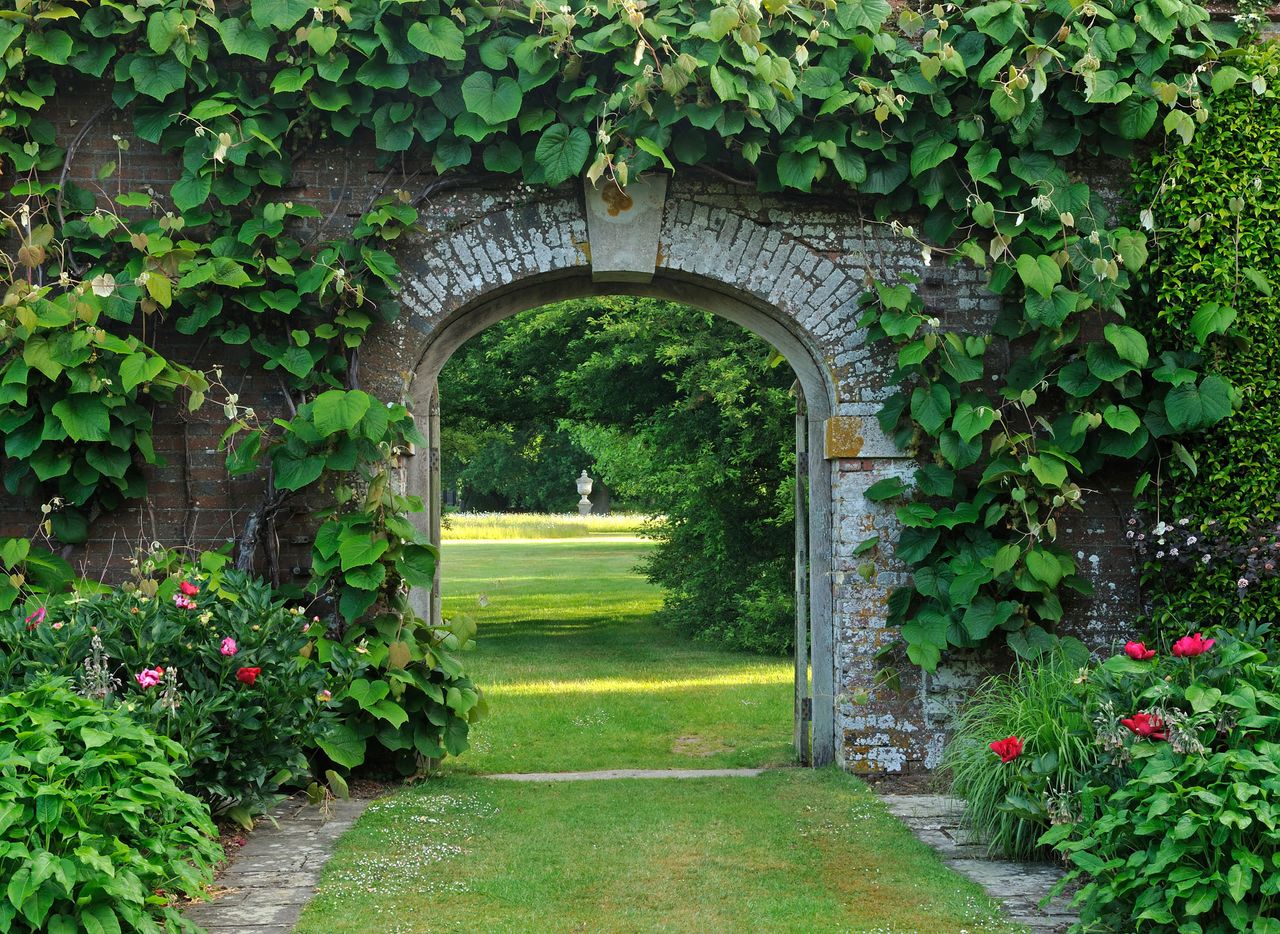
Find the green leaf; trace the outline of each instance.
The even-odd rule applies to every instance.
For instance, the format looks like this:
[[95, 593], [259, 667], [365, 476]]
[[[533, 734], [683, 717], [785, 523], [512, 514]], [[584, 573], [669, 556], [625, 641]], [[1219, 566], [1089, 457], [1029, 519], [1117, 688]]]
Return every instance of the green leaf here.
[[1061, 281], [1061, 269], [1049, 256], [1024, 253], [1017, 258], [1016, 267], [1018, 274], [1024, 285], [1044, 298], [1048, 298], [1052, 295], [1054, 287]]
[[1198, 343], [1203, 345], [1210, 335], [1226, 333], [1237, 316], [1235, 309], [1215, 302], [1207, 302], [1199, 307], [1192, 317], [1190, 324], [1190, 328]]
[[432, 588], [437, 562], [436, 550], [428, 546], [415, 544], [404, 545], [401, 556], [396, 563], [397, 569], [408, 584], [415, 587]]
[[794, 152], [784, 152], [778, 157], [777, 168], [778, 180], [783, 186], [809, 192], [816, 177], [820, 162], [820, 157], [816, 149], [804, 153]]
[[988, 429], [994, 423], [996, 414], [994, 409], [985, 405], [974, 406], [967, 402], [963, 402], [957, 407], [952, 423], [952, 427], [965, 442], [970, 442]]
[[911, 149], [910, 166], [912, 176], [918, 176], [924, 172], [936, 167], [955, 155], [957, 148], [955, 144], [944, 140], [931, 133], [913, 144]]
[[1235, 393], [1230, 384], [1216, 374], [1203, 379], [1200, 385], [1184, 384], [1171, 389], [1165, 400], [1165, 413], [1171, 427], [1178, 431], [1184, 431], [1207, 427], [1230, 415], [1235, 406]]
[[585, 164], [590, 148], [590, 138], [585, 130], [580, 127], [571, 128], [561, 123], [555, 123], [542, 133], [535, 150], [535, 159], [543, 169], [547, 185], [557, 185], [578, 174]]
[[122, 361], [120, 368], [121, 388], [128, 391], [143, 383], [152, 381], [165, 369], [166, 363], [163, 358], [139, 352], [131, 354]]
[[251, 0], [251, 15], [255, 24], [263, 28], [270, 26], [279, 31], [291, 30], [312, 8], [312, 0]]
[[835, 7], [835, 15], [840, 25], [848, 30], [861, 29], [875, 34], [893, 11], [887, 0], [841, 0]]
[[461, 89], [467, 110], [491, 125], [501, 125], [515, 118], [519, 113], [523, 100], [523, 92], [515, 80], [506, 76], [499, 77], [495, 83], [493, 75], [486, 71], [475, 71], [462, 82]]
[[107, 441], [109, 436], [110, 419], [108, 410], [100, 397], [84, 393], [74, 393], [52, 405], [52, 413], [57, 416], [70, 439], [77, 442], [90, 441]]
[[871, 485], [864, 493], [865, 498], [874, 502], [885, 501], [900, 496], [906, 491], [906, 487], [901, 478], [897, 477], [887, 477]]
[[388, 550], [388, 543], [384, 537], [371, 538], [367, 533], [345, 533], [338, 550], [342, 570], [346, 572], [378, 561]]
[[312, 404], [312, 416], [316, 429], [322, 437], [328, 437], [340, 431], [348, 432], [354, 429], [374, 401], [368, 394], [360, 391], [328, 390], [316, 398]]
[[913, 391], [911, 399], [911, 416], [929, 435], [937, 435], [951, 414], [952, 408], [952, 397], [944, 386], [934, 383], [926, 387], [921, 385]]
[[1149, 359], [1149, 352], [1146, 339], [1140, 332], [1131, 327], [1114, 323], [1105, 325], [1104, 332], [1105, 338], [1115, 350], [1120, 359], [1134, 364], [1139, 367], [1145, 366]]
[[990, 597], [984, 595], [974, 598], [962, 617], [962, 625], [970, 639], [983, 640], [996, 628], [1011, 618], [1018, 608], [1018, 603], [1011, 601], [1002, 601], [998, 603]]
[[204, 204], [210, 195], [212, 180], [208, 175], [201, 174], [196, 176], [186, 175], [173, 185], [171, 191], [171, 197], [176, 207], [181, 211], [189, 211]]
[[186, 71], [178, 61], [171, 57], [159, 57], [137, 53], [133, 58], [129, 67], [129, 73], [138, 92], [161, 101], [184, 86], [186, 81]]
[[409, 43], [421, 51], [431, 56], [449, 61], [462, 61], [467, 57], [463, 47], [464, 35], [449, 18], [444, 16], [429, 16], [425, 22], [415, 22], [408, 29], [407, 36]]
[[1062, 568], [1057, 556], [1039, 547], [1030, 550], [1025, 557], [1027, 568], [1033, 577], [1050, 587], [1056, 587], [1062, 578]]
[[262, 62], [266, 61], [272, 44], [273, 34], [261, 28], [253, 22], [246, 22], [235, 18], [231, 18], [217, 22], [217, 30], [227, 52], [233, 55], [243, 55]]
[[1133, 434], [1141, 425], [1140, 417], [1132, 408], [1126, 405], [1108, 405], [1103, 412], [1103, 418], [1107, 425], [1126, 434]]
[[350, 726], [343, 724], [335, 724], [316, 743], [333, 762], [346, 768], [355, 768], [364, 762], [366, 742]]

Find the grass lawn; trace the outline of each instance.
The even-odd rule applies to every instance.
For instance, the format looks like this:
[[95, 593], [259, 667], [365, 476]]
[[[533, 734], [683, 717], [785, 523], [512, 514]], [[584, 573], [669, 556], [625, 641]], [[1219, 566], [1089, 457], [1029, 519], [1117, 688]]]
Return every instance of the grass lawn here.
[[698, 768], [784, 764], [792, 761], [792, 661], [724, 651], [692, 642], [655, 625], [648, 618], [660, 605], [661, 593], [633, 571], [649, 546], [643, 542], [543, 542], [529, 543], [445, 542], [443, 554], [445, 616], [473, 615], [479, 625], [478, 649], [463, 656], [470, 672], [487, 693], [490, 715], [472, 727], [473, 748], [456, 760], [446, 760], [445, 769], [475, 772], [566, 771], [612, 768]]
[[948, 871], [933, 853], [890, 816], [860, 781], [836, 771], [787, 770], [754, 778], [525, 783], [460, 776], [423, 783], [372, 805], [326, 866], [318, 894], [295, 931], [299, 934], [466, 931], [503, 932], [913, 932], [1011, 931], [978, 888]]
[[655, 626], [649, 619], [661, 596], [632, 571], [647, 546], [641, 542], [445, 543], [445, 614], [475, 614], [481, 646], [468, 660], [488, 696], [492, 714], [474, 729], [475, 748], [445, 766], [448, 773], [376, 801], [340, 842], [296, 931], [302, 934], [480, 932], [698, 932], [935, 932], [951, 934], [1013, 931], [978, 887], [951, 872], [886, 811], [862, 782], [836, 770], [779, 769], [756, 777], [534, 783], [485, 778], [468, 772], [562, 771], [625, 767], [717, 767], [787, 763], [791, 756], [791, 663], [700, 647]]

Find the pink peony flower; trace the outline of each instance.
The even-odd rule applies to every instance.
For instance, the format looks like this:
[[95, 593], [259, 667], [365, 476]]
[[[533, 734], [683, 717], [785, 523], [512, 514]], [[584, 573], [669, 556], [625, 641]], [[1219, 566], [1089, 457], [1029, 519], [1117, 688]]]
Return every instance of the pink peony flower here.
[[1172, 654], [1177, 657], [1191, 658], [1201, 655], [1208, 651], [1215, 643], [1214, 639], [1204, 639], [1200, 632], [1193, 635], [1185, 636], [1175, 641], [1172, 647]]
[[221, 654], [228, 657], [233, 656], [238, 652], [238, 647], [236, 641], [230, 637], [225, 637], [222, 641], [220, 647]]
[[187, 596], [181, 593], [176, 593], [173, 599], [176, 606], [181, 609], [188, 610], [195, 609], [197, 604]]
[[145, 668], [135, 674], [135, 678], [138, 683], [143, 689], [147, 689], [160, 683], [163, 675], [163, 668], [158, 667], [151, 669]]
[[1140, 642], [1128, 641], [1124, 647], [1125, 654], [1132, 659], [1137, 660], [1148, 660], [1154, 657], [1156, 654], [1155, 650], [1147, 649], [1144, 642]]
[[60, 621], [52, 624], [51, 628], [54, 630], [60, 630], [65, 624]]

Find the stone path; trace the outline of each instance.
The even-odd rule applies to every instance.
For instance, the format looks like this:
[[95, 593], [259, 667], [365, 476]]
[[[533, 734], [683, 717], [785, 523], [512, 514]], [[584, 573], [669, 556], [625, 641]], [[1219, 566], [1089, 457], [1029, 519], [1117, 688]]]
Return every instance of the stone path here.
[[1004, 903], [1011, 918], [1026, 927], [1034, 934], [1058, 934], [1066, 929], [1076, 916], [1069, 906], [1069, 899], [1057, 896], [1044, 910], [1038, 906], [1064, 872], [1050, 863], [1027, 863], [986, 858], [986, 848], [968, 838], [961, 826], [963, 803], [949, 796], [916, 794], [880, 796], [889, 811], [904, 822], [918, 838], [939, 852], [949, 867], [979, 884], [994, 898]]
[[222, 893], [213, 901], [195, 904], [184, 912], [185, 917], [212, 934], [288, 934], [315, 891], [322, 866], [330, 856], [337, 838], [351, 826], [371, 801], [354, 799], [333, 801], [326, 816], [319, 807], [307, 804], [304, 796], [287, 800], [272, 811], [278, 827], [264, 821], [248, 837], [248, 842], [233, 855], [231, 864], [216, 882]]
[[720, 769], [668, 769], [664, 770], [622, 769], [576, 772], [510, 773], [484, 775], [483, 778], [530, 782], [585, 781], [638, 778], [643, 779], [685, 779], [731, 777], [755, 777], [765, 772], [764, 768], [724, 768]]

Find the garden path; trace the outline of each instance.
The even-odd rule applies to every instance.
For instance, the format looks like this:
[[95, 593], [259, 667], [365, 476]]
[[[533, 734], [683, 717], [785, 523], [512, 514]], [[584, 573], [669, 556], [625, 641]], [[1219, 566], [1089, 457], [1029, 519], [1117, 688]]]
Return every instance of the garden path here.
[[308, 805], [305, 796], [295, 796], [278, 805], [271, 813], [271, 821], [260, 823], [218, 878], [215, 900], [190, 906], [183, 914], [210, 934], [287, 934], [296, 924], [305, 905], [313, 898], [323, 865], [332, 854], [335, 841], [352, 826], [370, 802], [362, 799], [336, 800], [324, 809]]
[[1065, 931], [1077, 914], [1069, 907], [1069, 899], [1061, 896], [1052, 899], [1043, 910], [1040, 905], [1064, 874], [1057, 866], [1047, 863], [1034, 864], [987, 858], [985, 846], [971, 840], [962, 825], [963, 803], [949, 796], [925, 794], [886, 794], [880, 796], [890, 813], [902, 820], [920, 840], [940, 852], [947, 866], [981, 885], [987, 893], [1004, 904], [1011, 918], [1027, 927], [1031, 934], [1058, 934]]

